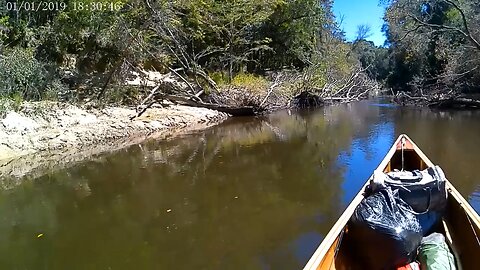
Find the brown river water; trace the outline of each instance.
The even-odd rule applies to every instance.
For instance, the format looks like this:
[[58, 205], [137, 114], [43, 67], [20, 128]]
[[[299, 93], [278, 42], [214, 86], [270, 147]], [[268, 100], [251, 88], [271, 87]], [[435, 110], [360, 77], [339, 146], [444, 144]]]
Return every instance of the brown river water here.
[[151, 141], [109, 154], [105, 154], [63, 170], [53, 171], [38, 179], [26, 179], [14, 188], [0, 190], [0, 269], [234, 269], [301, 269], [336, 220], [381, 160], [399, 134], [406, 132], [432, 160], [443, 168], [447, 176], [476, 210], [480, 212], [480, 112], [438, 112], [425, 109], [403, 108], [369, 101], [328, 107], [310, 112], [280, 112], [261, 118], [236, 118], [207, 130], [164, 141]]

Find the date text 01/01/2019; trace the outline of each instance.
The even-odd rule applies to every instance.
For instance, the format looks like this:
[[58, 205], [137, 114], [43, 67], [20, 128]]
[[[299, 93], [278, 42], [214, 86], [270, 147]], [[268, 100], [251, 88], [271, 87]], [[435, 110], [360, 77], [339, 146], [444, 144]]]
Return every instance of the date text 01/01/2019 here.
[[124, 4], [120, 2], [90, 2], [86, 3], [81, 1], [77, 1], [66, 3], [67, 2], [45, 1], [18, 1], [13, 2], [6, 2], [6, 10], [11, 11], [26, 11], [30, 12], [51, 11], [61, 11], [69, 9], [79, 11], [117, 11], [121, 9]]

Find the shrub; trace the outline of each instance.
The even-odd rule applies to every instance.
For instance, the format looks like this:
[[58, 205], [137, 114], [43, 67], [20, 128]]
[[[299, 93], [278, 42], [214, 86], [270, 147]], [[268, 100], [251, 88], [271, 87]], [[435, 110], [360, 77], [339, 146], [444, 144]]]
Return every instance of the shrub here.
[[17, 47], [15, 48], [5, 50], [3, 55], [0, 55], [0, 96], [7, 97], [13, 97], [17, 95], [26, 100], [38, 100], [47, 98], [50, 99], [55, 98], [57, 92], [64, 87], [57, 77], [56, 79], [54, 72], [48, 72], [45, 64], [35, 59], [33, 49], [26, 49]]
[[214, 71], [216, 72], [211, 72], [210, 71], [209, 76], [219, 87], [226, 85], [228, 82], [228, 76], [225, 72], [219, 71]]
[[8, 111], [16, 111], [20, 110], [23, 100], [23, 99], [20, 95], [16, 94], [14, 94], [11, 98], [1, 97], [0, 98], [0, 118], [6, 117], [5, 116]]
[[264, 92], [268, 86], [269, 82], [263, 77], [252, 74], [246, 73], [239, 73], [234, 77], [232, 81], [232, 85], [242, 88], [246, 88], [245, 89], [250, 91], [256, 93]]

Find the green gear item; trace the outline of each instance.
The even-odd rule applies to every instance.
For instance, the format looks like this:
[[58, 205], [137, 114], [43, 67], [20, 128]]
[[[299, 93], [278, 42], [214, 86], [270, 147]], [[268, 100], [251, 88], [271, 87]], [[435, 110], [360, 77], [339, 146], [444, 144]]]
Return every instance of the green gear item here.
[[439, 233], [433, 233], [428, 236], [424, 237], [421, 242], [418, 258], [421, 264], [421, 270], [456, 270], [455, 260], [454, 257], [450, 251], [448, 246], [443, 235]]

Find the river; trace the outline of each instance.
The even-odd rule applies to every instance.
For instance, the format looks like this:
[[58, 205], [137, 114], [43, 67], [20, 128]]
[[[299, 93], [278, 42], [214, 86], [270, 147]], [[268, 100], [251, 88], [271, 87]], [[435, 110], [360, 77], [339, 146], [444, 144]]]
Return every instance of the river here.
[[13, 188], [0, 190], [0, 269], [239, 269], [301, 269], [333, 224], [386, 153], [399, 134], [406, 132], [432, 160], [443, 168], [447, 176], [476, 210], [480, 212], [480, 177], [479, 158], [480, 112], [437, 112], [426, 109], [404, 108], [369, 101], [328, 107], [314, 111], [298, 113], [283, 111], [261, 118], [236, 118], [204, 131], [162, 141], [150, 141], [115, 152], [98, 156], [69, 168], [50, 172], [38, 179], [25, 179]]

